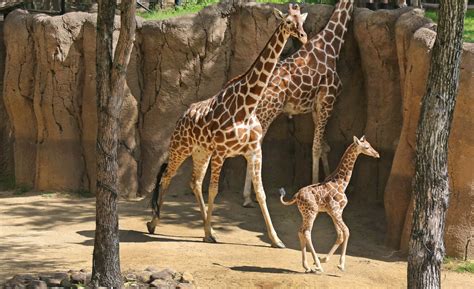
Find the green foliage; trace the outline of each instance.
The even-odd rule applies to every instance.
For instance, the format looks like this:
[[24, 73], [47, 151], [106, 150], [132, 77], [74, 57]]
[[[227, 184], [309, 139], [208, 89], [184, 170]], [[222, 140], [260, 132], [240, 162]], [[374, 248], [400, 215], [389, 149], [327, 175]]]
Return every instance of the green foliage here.
[[[304, 1], [300, 0], [291, 1], [285, 0], [256, 0], [256, 2], [261, 3], [275, 3], [279, 4], [294, 3], [301, 3]], [[316, 4], [326, 4], [333, 5], [339, 0], [306, 0], [305, 3]]]
[[462, 261], [454, 258], [448, 257], [446, 257], [443, 262], [443, 265], [444, 269], [457, 272], [460, 273], [474, 273], [474, 261]]
[[170, 8], [159, 10], [154, 11], [150, 13], [148, 12], [142, 12], [136, 13], [141, 17], [147, 20], [161, 20], [170, 18], [198, 12], [205, 7], [219, 2], [219, 0], [190, 0], [179, 6], [173, 7], [175, 8]]
[[82, 198], [91, 198], [95, 196], [89, 191], [89, 190], [81, 188], [82, 189], [78, 189], [73, 192], [75, 194]]
[[24, 184], [17, 184], [14, 193], [14, 195], [22, 195], [32, 190], [31, 186]]
[[0, 176], [0, 190], [13, 190], [15, 187], [15, 179], [14, 177], [6, 176]]
[[[464, 36], [463, 38], [465, 42], [474, 43], [474, 10], [469, 10], [466, 12], [465, 21], [464, 32]], [[436, 22], [438, 21], [438, 16], [437, 11], [431, 10], [430, 11], [426, 11], [425, 16]]]

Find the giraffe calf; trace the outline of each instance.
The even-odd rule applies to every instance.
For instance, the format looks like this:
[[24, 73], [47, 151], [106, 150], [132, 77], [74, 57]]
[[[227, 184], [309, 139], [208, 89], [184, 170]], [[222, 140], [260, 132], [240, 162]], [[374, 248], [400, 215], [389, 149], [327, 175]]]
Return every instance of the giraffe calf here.
[[[360, 139], [354, 136], [354, 141], [346, 150], [336, 170], [321, 183], [310, 185], [300, 189], [289, 202], [283, 200], [286, 193], [282, 187], [279, 191], [281, 203], [285, 205], [291, 205], [296, 203], [301, 214], [302, 218], [302, 224], [298, 232], [302, 253], [302, 263], [306, 272], [315, 272], [317, 271], [324, 272], [311, 240], [311, 233], [314, 222], [318, 213], [323, 212], [327, 212], [333, 221], [337, 234], [337, 239], [333, 246], [330, 250], [326, 257], [321, 259], [321, 262], [327, 262], [342, 243], [342, 251], [338, 268], [344, 272], [345, 266], [345, 258], [349, 234], [349, 230], [342, 218], [343, 211], [348, 202], [345, 191], [350, 180], [357, 157], [361, 153], [372, 157], [379, 158], [379, 154], [369, 143], [364, 136]], [[311, 269], [308, 265], [306, 257], [306, 248], [308, 247], [313, 257], [316, 267], [315, 269]]]

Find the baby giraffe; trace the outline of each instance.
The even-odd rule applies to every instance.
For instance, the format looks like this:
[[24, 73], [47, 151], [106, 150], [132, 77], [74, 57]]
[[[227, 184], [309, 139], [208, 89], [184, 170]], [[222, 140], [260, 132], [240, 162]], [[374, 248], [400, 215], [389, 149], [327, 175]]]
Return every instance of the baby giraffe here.
[[[345, 257], [349, 234], [349, 230], [342, 218], [343, 211], [348, 202], [347, 198], [345, 194], [345, 190], [350, 180], [357, 157], [361, 153], [372, 157], [379, 158], [379, 154], [366, 140], [364, 135], [360, 140], [354, 136], [354, 142], [348, 147], [335, 171], [324, 180], [324, 182], [307, 186], [301, 189], [295, 194], [291, 200], [287, 202], [283, 200], [286, 193], [282, 187], [280, 190], [280, 199], [283, 205], [291, 205], [296, 203], [302, 216], [302, 224], [298, 232], [302, 253], [302, 262], [306, 272], [314, 272], [318, 271], [323, 272], [323, 269], [313, 246], [311, 239], [311, 231], [318, 212], [325, 212], [329, 214], [333, 221], [337, 232], [337, 240], [325, 258], [322, 258], [321, 262], [326, 262], [343, 242], [342, 251], [338, 268], [344, 272], [345, 266]], [[307, 245], [310, 250], [317, 268], [309, 269], [306, 258], [306, 249]]]

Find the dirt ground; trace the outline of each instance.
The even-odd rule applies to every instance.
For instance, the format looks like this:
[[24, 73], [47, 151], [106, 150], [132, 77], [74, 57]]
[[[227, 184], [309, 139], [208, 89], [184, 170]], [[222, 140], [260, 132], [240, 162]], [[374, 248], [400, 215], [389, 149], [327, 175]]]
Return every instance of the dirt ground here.
[[[162, 223], [158, 226], [156, 235], [146, 234], [145, 223], [151, 214], [144, 200], [120, 201], [121, 256], [122, 270], [133, 269], [143, 269], [148, 266], [167, 267], [192, 273], [199, 288], [402, 288], [406, 287], [406, 262], [391, 251], [383, 246], [384, 230], [383, 207], [373, 205], [348, 203], [344, 217], [351, 231], [345, 273], [336, 268], [339, 255], [335, 255], [328, 263], [324, 264], [325, 274], [303, 274], [297, 234], [300, 218], [296, 207], [285, 207], [279, 204], [275, 190], [267, 191], [270, 211], [277, 232], [288, 249], [275, 249], [270, 247], [265, 231], [264, 221], [258, 208], [245, 209], [240, 206], [240, 194], [236, 192], [223, 192], [218, 196], [214, 229], [218, 232], [219, 244], [202, 243], [203, 230], [199, 212], [193, 195], [185, 193], [167, 196], [162, 215]], [[92, 256], [95, 208], [93, 198], [81, 198], [73, 195], [50, 193], [31, 193], [20, 195], [5, 192], [0, 194], [0, 283], [15, 274], [86, 268], [90, 270]], [[335, 239], [335, 232], [329, 217], [320, 213], [313, 229], [313, 240], [316, 250], [321, 256], [328, 251]], [[467, 288], [474, 283], [474, 274], [443, 271], [442, 280], [444, 288]]]

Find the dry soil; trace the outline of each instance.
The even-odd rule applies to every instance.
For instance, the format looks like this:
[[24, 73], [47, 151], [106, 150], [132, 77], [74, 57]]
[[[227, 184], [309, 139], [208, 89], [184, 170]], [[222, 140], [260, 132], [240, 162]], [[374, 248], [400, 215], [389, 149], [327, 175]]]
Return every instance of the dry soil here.
[[[279, 205], [275, 190], [268, 192], [269, 208], [278, 234], [287, 246], [286, 250], [271, 248], [265, 233], [264, 221], [258, 208], [245, 209], [240, 206], [240, 194], [236, 192], [222, 192], [218, 197], [214, 229], [218, 232], [219, 244], [202, 243], [203, 230], [199, 211], [191, 194], [177, 194], [167, 196], [162, 214], [163, 218], [156, 235], [148, 235], [145, 230], [145, 222], [150, 218], [150, 211], [146, 205], [146, 200], [120, 201], [121, 264], [123, 269], [143, 269], [148, 266], [167, 267], [192, 273], [199, 288], [406, 288], [406, 263], [396, 252], [384, 247], [384, 227], [383, 208], [373, 205], [349, 203], [344, 216], [351, 231], [345, 273], [336, 268], [339, 255], [335, 255], [328, 263], [324, 264], [325, 274], [303, 274], [297, 234], [300, 218], [297, 208]], [[83, 198], [73, 195], [54, 193], [31, 193], [19, 195], [9, 192], [0, 193], [0, 282], [15, 274], [22, 273], [86, 268], [90, 270], [93, 246], [95, 206], [93, 198]], [[319, 214], [313, 230], [313, 240], [316, 250], [321, 256], [328, 251], [335, 239], [334, 227], [326, 214]], [[444, 288], [467, 288], [474, 283], [474, 274], [443, 271], [442, 278]]]

